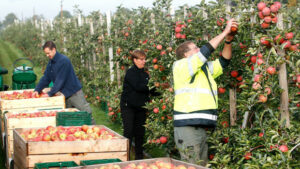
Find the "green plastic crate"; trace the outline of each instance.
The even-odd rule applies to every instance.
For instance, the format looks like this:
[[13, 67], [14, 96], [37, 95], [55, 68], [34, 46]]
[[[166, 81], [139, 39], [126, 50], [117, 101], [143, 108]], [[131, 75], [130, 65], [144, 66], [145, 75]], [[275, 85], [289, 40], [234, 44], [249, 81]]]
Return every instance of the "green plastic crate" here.
[[65, 167], [77, 167], [78, 165], [73, 161], [65, 161], [61, 162], [56, 162], [40, 163], [36, 163], [34, 169], [47, 169], [55, 167], [55, 168], [60, 167], [60, 168]]
[[86, 112], [58, 112], [56, 116], [56, 125], [59, 126], [80, 126], [85, 124], [86, 125], [92, 125], [92, 117], [90, 113]]
[[106, 159], [90, 160], [81, 160], [80, 163], [81, 166], [93, 165], [98, 164], [104, 164], [108, 163], [121, 162], [121, 160], [117, 158], [115, 159]]
[[102, 100], [100, 104], [101, 110], [103, 110], [107, 115], [108, 113], [108, 109], [107, 102], [103, 101]]
[[0, 76], [0, 91], [3, 91], [4, 89], [3, 83], [3, 79], [1, 75]]

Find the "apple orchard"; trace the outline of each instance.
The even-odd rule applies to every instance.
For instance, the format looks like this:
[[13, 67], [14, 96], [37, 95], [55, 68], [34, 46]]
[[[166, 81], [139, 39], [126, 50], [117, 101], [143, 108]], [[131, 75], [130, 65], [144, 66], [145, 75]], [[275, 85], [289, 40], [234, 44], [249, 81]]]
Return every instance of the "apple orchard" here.
[[[175, 49], [181, 43], [187, 40], [193, 40], [199, 47], [215, 36], [222, 32], [228, 19], [233, 17], [238, 20], [239, 26], [232, 45], [233, 52], [230, 64], [224, 71], [223, 75], [217, 78], [219, 103], [218, 126], [214, 131], [208, 131], [209, 156], [211, 168], [267, 168], [271, 167], [284, 168], [299, 168], [300, 150], [300, 58], [299, 50], [300, 22], [299, 2], [291, 1], [284, 3], [272, 1], [254, 1], [250, 0], [236, 1], [230, 6], [221, 0], [209, 3], [199, 2], [197, 6], [183, 7], [172, 13], [170, 0], [156, 0], [151, 8], [128, 9], [121, 7], [112, 15], [94, 12], [84, 17], [79, 9], [75, 9], [77, 17], [70, 19], [62, 19], [51, 22], [43, 21], [29, 21], [15, 24], [4, 30], [3, 37], [17, 46], [26, 54], [36, 62], [46, 65], [47, 59], [42, 53], [41, 47], [45, 40], [54, 40], [57, 44], [59, 50], [70, 58], [82, 83], [89, 102], [99, 106], [107, 103], [108, 109], [108, 116], [112, 123], [121, 123], [120, 110], [120, 95], [122, 91], [122, 82], [127, 69], [132, 65], [131, 52], [136, 49], [144, 50], [147, 55], [147, 70], [150, 75], [149, 88], [156, 88], [162, 95], [152, 98], [146, 106], [149, 111], [146, 123], [146, 148], [150, 151], [158, 147], [166, 152], [163, 156], [179, 157], [173, 139], [173, 116], [172, 112], [174, 93], [172, 86], [172, 64], [176, 60]], [[211, 60], [218, 58], [224, 44], [222, 43], [211, 56]]]

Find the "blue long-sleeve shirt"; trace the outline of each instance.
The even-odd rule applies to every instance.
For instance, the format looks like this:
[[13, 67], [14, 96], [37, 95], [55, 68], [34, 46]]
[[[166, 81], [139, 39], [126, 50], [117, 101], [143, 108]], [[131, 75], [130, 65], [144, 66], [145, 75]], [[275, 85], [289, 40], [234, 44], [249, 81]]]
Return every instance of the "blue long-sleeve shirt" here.
[[53, 86], [49, 92], [48, 91], [48, 95], [51, 97], [52, 96], [59, 91], [64, 94], [66, 98], [70, 97], [82, 88], [82, 86], [74, 71], [72, 64], [68, 57], [57, 52], [56, 52], [55, 56], [51, 59], [49, 61], [43, 76], [34, 90], [40, 93], [44, 88], [48, 86], [51, 81], [53, 81]]

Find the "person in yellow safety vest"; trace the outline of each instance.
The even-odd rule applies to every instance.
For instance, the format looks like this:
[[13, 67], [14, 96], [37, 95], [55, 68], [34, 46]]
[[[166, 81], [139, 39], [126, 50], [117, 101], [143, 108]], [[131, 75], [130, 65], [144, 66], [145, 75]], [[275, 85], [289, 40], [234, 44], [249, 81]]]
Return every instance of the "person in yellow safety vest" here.
[[[232, 48], [231, 43], [234, 37], [234, 36], [231, 32], [231, 27], [239, 27], [235, 19], [230, 19], [227, 24], [223, 32], [212, 39], [206, 44], [199, 48], [191, 41], [188, 41], [180, 44], [176, 50], [177, 61], [173, 65], [173, 75], [175, 95], [174, 106], [174, 136], [176, 145], [180, 153], [181, 159], [193, 163], [199, 163], [204, 166], [207, 164], [208, 158], [208, 147], [206, 141], [206, 132], [205, 128], [212, 128], [216, 127], [218, 102], [217, 94], [217, 85], [214, 79], [221, 75], [223, 73], [223, 69], [228, 65], [232, 54]], [[207, 61], [207, 60], [211, 54], [223, 40], [225, 37], [225, 44], [220, 58], [213, 61]]]

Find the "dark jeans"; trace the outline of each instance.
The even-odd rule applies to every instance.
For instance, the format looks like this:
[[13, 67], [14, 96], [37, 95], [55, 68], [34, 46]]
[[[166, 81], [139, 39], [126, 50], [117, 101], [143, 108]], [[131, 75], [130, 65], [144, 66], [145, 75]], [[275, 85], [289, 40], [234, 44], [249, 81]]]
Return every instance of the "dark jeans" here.
[[145, 131], [145, 127], [144, 127], [146, 119], [146, 112], [147, 110], [143, 108], [134, 108], [125, 106], [121, 106], [121, 114], [123, 123], [124, 131], [123, 136], [129, 139], [129, 151], [131, 148], [131, 144], [133, 140], [133, 136], [135, 139], [135, 159], [143, 159], [143, 148]]

